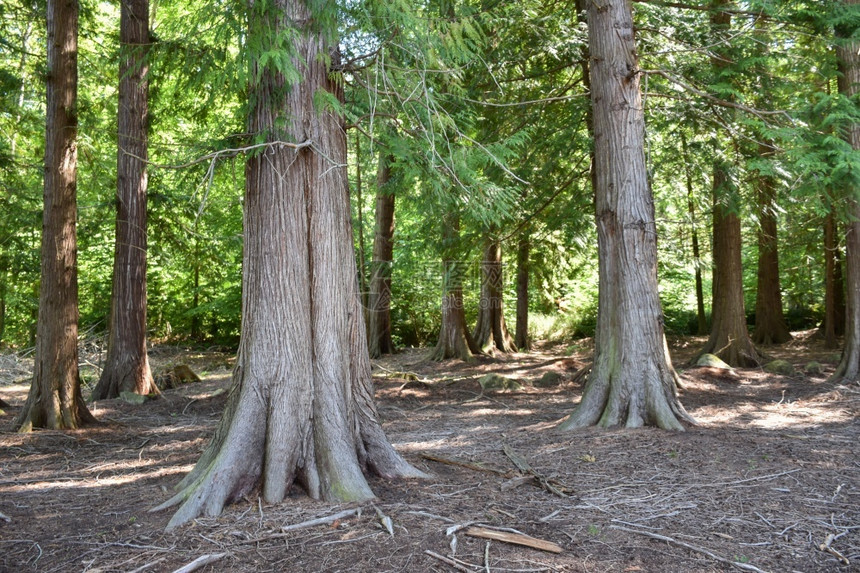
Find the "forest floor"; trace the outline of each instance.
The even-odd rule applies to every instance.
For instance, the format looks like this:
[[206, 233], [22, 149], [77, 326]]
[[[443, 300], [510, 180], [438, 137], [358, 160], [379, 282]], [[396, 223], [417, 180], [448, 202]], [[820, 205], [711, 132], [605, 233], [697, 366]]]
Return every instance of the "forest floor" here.
[[[13, 404], [0, 419], [0, 571], [91, 572], [172, 571], [207, 554], [216, 560], [200, 571], [317, 571], [664, 572], [766, 571], [773, 572], [860, 571], [860, 385], [827, 382], [838, 358], [804, 333], [794, 343], [764, 350], [795, 365], [796, 373], [787, 377], [753, 369], [730, 371], [680, 367], [705, 340], [688, 337], [672, 341], [674, 359], [683, 379], [682, 403], [700, 424], [683, 433], [653, 429], [560, 431], [555, 427], [579, 399], [583, 382], [573, 376], [591, 358], [589, 344], [540, 348], [531, 353], [438, 364], [424, 361], [427, 350], [409, 350], [377, 362], [374, 372], [379, 408], [388, 437], [410, 462], [434, 476], [428, 480], [398, 482], [370, 479], [377, 501], [356, 506], [335, 506], [311, 500], [296, 489], [285, 503], [270, 507], [253, 496], [229, 507], [219, 518], [202, 518], [171, 533], [163, 532], [170, 512], [149, 513], [194, 464], [222, 412], [232, 355], [155, 346], [150, 356], [156, 371], [188, 363], [204, 380], [164, 392], [164, 397], [137, 406], [119, 400], [101, 401], [91, 407], [104, 426], [68, 432], [13, 433], [11, 423], [26, 395], [31, 361], [13, 354], [0, 355], [0, 397]], [[482, 393], [478, 379], [491, 372], [523, 382], [523, 389]], [[545, 549], [473, 536], [514, 530], [529, 536], [525, 542]], [[351, 509], [358, 511], [329, 523], [283, 532], [284, 527]], [[813, 359], [824, 365], [821, 374], [807, 375], [803, 368]], [[98, 353], [89, 352], [83, 364], [98, 365]], [[519, 470], [513, 460], [528, 464], [531, 470]]]

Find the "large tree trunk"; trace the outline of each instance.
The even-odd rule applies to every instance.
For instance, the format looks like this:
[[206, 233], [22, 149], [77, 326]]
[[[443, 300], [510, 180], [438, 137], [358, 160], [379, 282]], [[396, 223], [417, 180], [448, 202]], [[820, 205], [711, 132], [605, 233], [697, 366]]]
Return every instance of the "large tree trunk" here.
[[838, 348], [837, 337], [844, 334], [845, 321], [844, 306], [844, 286], [841, 274], [840, 248], [838, 240], [837, 222], [832, 205], [824, 221], [825, 292], [825, 314], [823, 328], [826, 348], [833, 349]]
[[530, 350], [531, 344], [528, 331], [529, 307], [530, 244], [528, 231], [524, 230], [519, 237], [517, 253], [516, 319], [515, 332], [515, 343], [518, 349], [524, 352]]
[[[762, 358], [753, 344], [746, 325], [741, 258], [741, 227], [739, 215], [739, 195], [732, 181], [729, 165], [723, 159], [716, 159], [713, 169], [713, 245], [712, 314], [711, 331], [709, 339], [694, 361], [704, 353], [715, 354], [732, 366], [750, 367], [759, 365]], [[730, 12], [725, 11], [729, 0], [714, 0], [712, 4], [711, 27], [716, 32], [728, 33], [731, 22]], [[731, 59], [718, 53], [712, 57], [711, 64], [717, 75], [728, 66]]]
[[78, 2], [74, 0], [47, 0], [47, 62], [50, 73], [46, 75], [47, 102], [43, 225], [41, 247], [41, 274], [34, 371], [29, 395], [15, 425], [23, 432], [34, 428], [71, 429], [95, 421], [82, 399], [78, 366], [78, 297], [76, 243], [76, 216], [77, 54]]
[[[774, 178], [760, 174], [756, 179], [759, 214], [757, 292], [755, 316], [756, 320], [752, 339], [754, 343], [768, 345], [788, 342], [792, 337], [783, 314], [779, 271], [776, 208], [776, 192]], [[760, 157], [770, 157], [775, 151], [771, 145], [759, 144]]]
[[446, 252], [443, 268], [441, 319], [440, 332], [438, 342], [430, 356], [431, 360], [441, 361], [452, 358], [470, 360], [474, 354], [481, 353], [480, 349], [474, 342], [466, 326], [462, 289], [464, 265], [454, 257], [459, 239], [459, 216], [449, 214], [443, 223], [443, 248]]
[[587, 6], [591, 71], [591, 97], [594, 122], [594, 164], [599, 257], [599, 302], [594, 364], [579, 405], [561, 427], [566, 429], [591, 425], [637, 427], [647, 424], [669, 429], [684, 430], [681, 421], [694, 422], [677, 400], [676, 376], [664, 344], [663, 318], [658, 294], [656, 232], [654, 208], [646, 171], [644, 149], [644, 121], [630, 5], [624, 0], [609, 0], [600, 3], [592, 2]]
[[391, 331], [390, 307], [391, 299], [391, 278], [393, 258], [393, 248], [395, 195], [388, 184], [391, 177], [391, 164], [394, 159], [383, 152], [380, 156], [377, 180], [377, 190], [375, 220], [375, 229], [371, 268], [370, 290], [368, 301], [368, 332], [370, 357], [374, 358], [394, 352]]
[[[860, 189], [855, 185], [849, 185], [846, 194], [848, 217], [846, 236], [846, 271], [845, 280], [847, 288], [845, 334], [842, 358], [830, 380], [860, 381]], [[855, 40], [848, 42], [843, 42], [837, 45], [837, 56], [840, 74], [838, 84], [840, 94], [854, 99], [860, 91], [860, 41]], [[853, 123], [845, 127], [844, 137], [855, 151], [860, 150], [860, 123]], [[856, 38], [856, 29], [837, 29], [837, 35], [842, 38]], [[843, 4], [855, 6], [860, 4], [860, 0], [843, 0]]]
[[[325, 63], [333, 53], [333, 30], [321, 27], [307, 5], [300, 0], [278, 0], [272, 5], [249, 4], [249, 35], [267, 44], [285, 37], [294, 38], [293, 67], [302, 74], [302, 82], [289, 85], [273, 64], [256, 64], [252, 72], [249, 130], [273, 144], [247, 160], [246, 172], [242, 334], [228, 404], [214, 437], [196, 465], [180, 484], [181, 492], [160, 507], [184, 502], [168, 524], [168, 530], [201, 514], [218, 515], [225, 504], [240, 498], [260, 485], [264, 501], [271, 503], [281, 502], [294, 482], [300, 483], [311, 497], [340, 502], [366, 500], [374, 496], [361, 470], [365, 469], [387, 478], [424, 475], [400, 458], [383, 434], [372, 397], [369, 360], [356, 276], [345, 165], [346, 147], [342, 118], [331, 110], [314, 106], [322, 89], [339, 96], [338, 83]], [[296, 149], [276, 142], [296, 142]]]
[[749, 335], [746, 323], [742, 277], [741, 254], [741, 226], [736, 204], [728, 204], [727, 198], [736, 198], [736, 191], [730, 188], [731, 184], [727, 166], [718, 162], [714, 167], [713, 242], [712, 325], [709, 339], [696, 358], [706, 353], [715, 354], [732, 366], [749, 367], [758, 366], [762, 360]]
[[142, 394], [159, 393], [150, 370], [146, 347], [146, 318], [147, 212], [146, 208], [147, 176], [146, 163], [148, 147], [148, 65], [146, 60], [149, 43], [149, 0], [129, 0], [121, 2], [120, 23], [121, 54], [118, 116], [117, 199], [116, 233], [108, 348], [103, 371], [92, 395], [93, 400], [118, 397], [122, 391]]
[[481, 267], [482, 275], [478, 318], [472, 337], [475, 343], [482, 352], [490, 352], [494, 350], [504, 353], [516, 352], [517, 348], [507, 328], [504, 316], [503, 299], [503, 284], [501, 244], [497, 241], [488, 238], [484, 249]]

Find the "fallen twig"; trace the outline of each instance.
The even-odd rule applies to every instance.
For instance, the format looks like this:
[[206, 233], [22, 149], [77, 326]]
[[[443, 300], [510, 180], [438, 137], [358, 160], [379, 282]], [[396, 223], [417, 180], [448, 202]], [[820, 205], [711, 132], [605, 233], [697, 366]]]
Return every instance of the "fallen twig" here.
[[506, 443], [503, 447], [504, 452], [507, 456], [521, 472], [534, 477], [543, 489], [550, 493], [559, 497], [565, 498], [570, 497], [549, 481], [549, 479], [533, 469], [523, 456], [519, 454], [508, 445]]
[[430, 550], [425, 550], [425, 554], [426, 554], [450, 566], [459, 571], [468, 573], [472, 573], [472, 570], [460, 564], [456, 561], [439, 554]]
[[165, 556], [145, 564], [135, 569], [128, 572], [129, 573], [140, 573], [160, 563], [166, 559], [166, 556]]
[[285, 526], [281, 528], [281, 532], [286, 532], [324, 524], [329, 524], [344, 518], [360, 514], [362, 508], [355, 508], [353, 509], [345, 510], [335, 514], [298, 523]]
[[217, 554], [209, 554], [201, 556], [184, 566], [174, 571], [173, 573], [190, 573], [200, 568], [217, 561], [223, 558], [228, 553], [219, 553]]
[[673, 538], [645, 531], [610, 524], [610, 528], [641, 535], [666, 542], [681, 547], [703, 554], [719, 562], [734, 566], [742, 570], [753, 571], [757, 573], [766, 573], [765, 571], [749, 564], [741, 563], [719, 556], [704, 548], [673, 539]]
[[823, 543], [819, 545], [819, 550], [830, 553], [839, 559], [846, 566], [850, 565], [848, 558], [830, 546], [837, 539], [847, 533], [847, 530], [839, 534], [828, 534]]
[[11, 518], [0, 512], [0, 520], [7, 522], [11, 522]]
[[536, 538], [523, 534], [497, 530], [478, 526], [471, 526], [464, 531], [464, 534], [474, 537], [501, 541], [514, 544], [526, 546], [544, 551], [555, 553], [562, 553], [562, 548], [558, 544], [548, 541]]
[[458, 466], [477, 471], [486, 472], [507, 477], [509, 474], [500, 470], [489, 468], [477, 463], [458, 460], [443, 457], [432, 454], [422, 453], [421, 457], [428, 460], [449, 465]]

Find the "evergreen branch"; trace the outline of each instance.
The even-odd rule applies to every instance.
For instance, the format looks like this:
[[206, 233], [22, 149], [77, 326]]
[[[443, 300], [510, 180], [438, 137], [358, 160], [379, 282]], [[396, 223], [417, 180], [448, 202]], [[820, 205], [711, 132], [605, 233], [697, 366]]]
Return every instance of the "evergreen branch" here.
[[498, 103], [473, 99], [464, 97], [460, 98], [464, 101], [481, 105], [492, 107], [515, 107], [536, 104], [549, 103], [559, 101], [566, 101], [583, 97], [590, 97], [587, 92], [581, 94], [543, 98], [539, 99], [505, 103]]
[[202, 163], [209, 161], [213, 161], [225, 157], [234, 157], [242, 153], [268, 147], [285, 147], [297, 150], [308, 147], [313, 147], [312, 141], [308, 140], [300, 143], [295, 143], [280, 141], [268, 142], [237, 148], [229, 148], [221, 150], [202, 156], [183, 164], [173, 165], [158, 164], [123, 150], [123, 153], [156, 168], [176, 170], [184, 169]]
[[687, 83], [663, 70], [639, 70], [639, 73], [643, 74], [660, 76], [672, 83], [693, 94], [703, 98], [719, 106], [735, 109], [754, 115], [760, 119], [764, 120], [766, 116], [784, 115], [791, 123], [795, 122], [786, 110], [761, 110], [742, 104], [719, 98]]

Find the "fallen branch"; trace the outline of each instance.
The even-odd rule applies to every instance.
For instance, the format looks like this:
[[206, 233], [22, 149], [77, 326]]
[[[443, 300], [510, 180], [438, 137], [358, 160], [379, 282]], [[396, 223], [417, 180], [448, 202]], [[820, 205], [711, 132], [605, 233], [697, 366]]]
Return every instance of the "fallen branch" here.
[[493, 468], [489, 468], [477, 463], [462, 461], [435, 455], [433, 454], [422, 453], [421, 457], [428, 460], [449, 465], [462, 467], [476, 471], [486, 472], [508, 477], [508, 473]]
[[536, 538], [523, 534], [496, 530], [478, 526], [471, 526], [464, 531], [464, 534], [469, 536], [500, 541], [530, 547], [536, 549], [553, 553], [562, 553], [562, 548], [558, 544], [548, 541]]
[[627, 532], [639, 534], [654, 539], [662, 541], [703, 554], [719, 562], [733, 566], [743, 570], [759, 573], [766, 573], [765, 571], [749, 564], [740, 563], [717, 555], [704, 548], [673, 539], [673, 538], [653, 533], [625, 527], [610, 524], [610, 528]]
[[209, 554], [201, 556], [188, 564], [174, 571], [173, 573], [190, 573], [209, 564], [213, 563], [223, 558], [228, 553], [219, 553], [217, 554]]
[[345, 510], [335, 514], [298, 523], [285, 526], [281, 528], [281, 532], [286, 532], [324, 524], [329, 524], [347, 517], [360, 514], [362, 508], [355, 508], [353, 509]]
[[570, 497], [560, 489], [551, 483], [549, 479], [541, 474], [531, 467], [524, 457], [519, 454], [512, 448], [506, 444], [503, 447], [504, 452], [508, 457], [520, 471], [528, 475], [533, 476], [544, 490], [559, 497], [565, 498]]
[[430, 550], [425, 550], [425, 554], [426, 554], [450, 566], [459, 571], [468, 573], [472, 573], [472, 570], [462, 565], [455, 561], [437, 553]]
[[847, 566], [850, 565], [849, 559], [839, 552], [831, 547], [831, 544], [837, 539], [847, 533], [847, 531], [839, 534], [828, 534], [825, 540], [825, 542], [819, 545], [819, 550], [829, 553], [834, 556]]
[[11, 518], [0, 512], [0, 520], [7, 522], [11, 522]]

